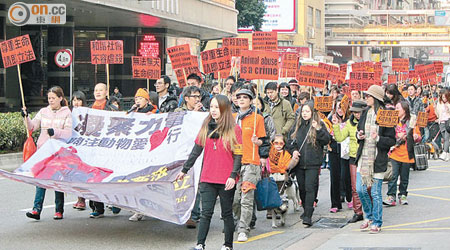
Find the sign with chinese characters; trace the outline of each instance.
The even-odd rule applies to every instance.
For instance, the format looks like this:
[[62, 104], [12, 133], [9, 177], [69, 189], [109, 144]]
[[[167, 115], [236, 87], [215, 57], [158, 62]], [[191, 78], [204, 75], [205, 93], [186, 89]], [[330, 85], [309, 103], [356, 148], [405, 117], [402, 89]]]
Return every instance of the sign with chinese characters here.
[[392, 61], [392, 71], [397, 72], [408, 72], [409, 70], [409, 59], [407, 58], [393, 58]]
[[161, 78], [161, 63], [159, 58], [144, 57], [132, 56], [132, 64], [133, 78], [157, 79]]
[[319, 97], [314, 97], [314, 109], [320, 112], [330, 112], [333, 108], [333, 97], [331, 96], [323, 96]]
[[426, 112], [418, 112], [417, 119], [417, 126], [421, 127], [422, 128], [427, 127], [428, 119], [428, 113]]
[[203, 72], [206, 74], [227, 70], [231, 68], [231, 57], [229, 49], [226, 47], [221, 48], [213, 49], [201, 52], [201, 61], [202, 59]]
[[22, 36], [16, 37], [12, 39], [7, 40], [0, 43], [0, 48], [4, 67], [6, 68], [17, 65], [27, 62], [32, 61], [36, 59], [30, 39], [28, 34]]
[[195, 164], [182, 181], [175, 181], [176, 175], [180, 172], [194, 145], [195, 140], [207, 113], [199, 112], [177, 112], [148, 115], [141, 113], [112, 112], [85, 108], [73, 108], [72, 115], [72, 137], [66, 141], [50, 139], [27, 161], [13, 173], [0, 171], [0, 175], [15, 180], [67, 193], [145, 214], [151, 217], [178, 224], [183, 224], [189, 219], [195, 200], [201, 167], [202, 157], [198, 158]]
[[379, 109], [377, 113], [376, 121], [380, 127], [394, 127], [398, 124], [399, 118], [399, 111], [397, 110], [387, 110]]
[[96, 40], [90, 42], [91, 50], [91, 64], [123, 64], [123, 40]]
[[156, 35], [144, 34], [146, 35], [139, 36], [137, 37], [138, 41], [137, 48], [137, 53], [139, 56], [148, 57], [154, 57], [152, 58], [160, 57], [160, 50], [161, 46], [160, 44], [161, 42], [154, 36]]
[[375, 73], [373, 72], [351, 72], [349, 81], [350, 91], [356, 90], [359, 91], [366, 91], [371, 85], [375, 84]]
[[240, 51], [243, 50], [247, 50], [249, 49], [249, 45], [248, 38], [223, 38], [222, 41], [222, 46], [228, 48], [230, 51], [231, 56], [240, 56]]

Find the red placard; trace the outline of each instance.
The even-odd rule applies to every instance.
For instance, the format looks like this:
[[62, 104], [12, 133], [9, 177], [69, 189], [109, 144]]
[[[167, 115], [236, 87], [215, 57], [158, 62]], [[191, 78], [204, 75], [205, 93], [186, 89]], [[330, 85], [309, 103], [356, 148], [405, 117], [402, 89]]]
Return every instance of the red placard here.
[[351, 72], [350, 75], [349, 83], [350, 91], [354, 90], [361, 91], [366, 91], [369, 87], [370, 86], [376, 83], [375, 78], [375, 73], [373, 72]]
[[393, 58], [392, 61], [392, 71], [399, 72], [408, 72], [409, 68], [409, 59], [407, 58]]
[[161, 63], [160, 58], [142, 57], [136, 56], [132, 56], [132, 64], [133, 78], [157, 79], [161, 78]]
[[341, 79], [341, 75], [339, 72], [339, 67], [331, 65], [325, 63], [319, 62], [319, 67], [325, 69], [327, 72], [327, 80], [329, 80], [333, 83], [331, 84], [338, 84], [340, 79]]
[[190, 48], [189, 44], [183, 44], [185, 45], [172, 46], [174, 47], [167, 48], [167, 52], [171, 61], [172, 67], [173, 69], [177, 69], [191, 66], [191, 57]]
[[300, 68], [297, 73], [297, 78], [299, 85], [316, 87], [320, 88], [324, 88], [326, 81], [327, 72], [325, 69], [314, 66], [300, 66]]
[[283, 53], [281, 56], [281, 69], [286, 70], [286, 69], [297, 70], [298, 68], [299, 59], [298, 54], [294, 53]]
[[341, 72], [345, 72], [346, 74], [347, 70], [347, 64], [341, 64], [340, 66], [339, 64], [339, 69]]
[[242, 78], [250, 80], [255, 79], [278, 80], [278, 72], [279, 74], [278, 63], [279, 55], [277, 52], [261, 51], [256, 51], [243, 50], [241, 53], [241, 58], [240, 75]]
[[397, 83], [397, 75], [388, 75], [388, 84], [393, 84]]
[[441, 61], [435, 61], [433, 62], [435, 70], [437, 74], [442, 74], [443, 72], [443, 62]]
[[227, 47], [230, 51], [230, 55], [233, 56], [240, 56], [241, 49], [242, 50], [249, 50], [249, 45], [248, 38], [223, 38], [222, 41], [222, 45], [223, 47]]
[[430, 64], [426, 65], [417, 65], [415, 66], [415, 70], [419, 76], [421, 80], [424, 84], [435, 84], [437, 83], [436, 74], [434, 67], [434, 64]]
[[252, 50], [271, 51], [276, 51], [278, 48], [277, 32], [255, 32], [253, 33], [252, 34]]
[[0, 47], [4, 66], [6, 68], [17, 65], [27, 62], [32, 61], [36, 59], [30, 39], [28, 34], [21, 36], [17, 37], [4, 41], [0, 43]]
[[202, 61], [203, 71], [206, 74], [208, 74], [216, 72], [223, 71], [231, 69], [231, 57], [228, 47], [223, 47], [225, 48], [221, 48], [213, 49], [201, 52], [201, 57]]
[[123, 64], [123, 40], [96, 40], [90, 42], [91, 50], [91, 64]]

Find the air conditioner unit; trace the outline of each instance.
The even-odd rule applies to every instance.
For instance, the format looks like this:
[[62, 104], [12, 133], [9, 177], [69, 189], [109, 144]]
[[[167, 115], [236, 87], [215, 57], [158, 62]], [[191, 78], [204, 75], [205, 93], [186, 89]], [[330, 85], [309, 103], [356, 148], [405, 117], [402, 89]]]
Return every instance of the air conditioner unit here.
[[308, 27], [307, 34], [308, 39], [314, 39], [315, 37], [315, 29], [312, 27]]

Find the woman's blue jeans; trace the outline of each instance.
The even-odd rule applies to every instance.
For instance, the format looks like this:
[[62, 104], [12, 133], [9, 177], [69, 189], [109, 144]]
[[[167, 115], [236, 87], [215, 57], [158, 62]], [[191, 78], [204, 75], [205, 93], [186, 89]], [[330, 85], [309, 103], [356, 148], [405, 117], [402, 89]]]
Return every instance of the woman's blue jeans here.
[[373, 225], [380, 227], [382, 226], [382, 214], [383, 210], [382, 203], [382, 184], [383, 180], [379, 179], [373, 178], [373, 182], [370, 188], [370, 196], [369, 191], [367, 186], [362, 183], [362, 179], [360, 174], [358, 171], [357, 176], [357, 192], [361, 201], [364, 214], [366, 219], [371, 220]]
[[[46, 191], [46, 189], [38, 187], [36, 187], [36, 191], [34, 203], [33, 210], [38, 212], [40, 214], [42, 210]], [[55, 192], [55, 210], [56, 212], [60, 212], [62, 214], [64, 211], [64, 193], [56, 191]]]

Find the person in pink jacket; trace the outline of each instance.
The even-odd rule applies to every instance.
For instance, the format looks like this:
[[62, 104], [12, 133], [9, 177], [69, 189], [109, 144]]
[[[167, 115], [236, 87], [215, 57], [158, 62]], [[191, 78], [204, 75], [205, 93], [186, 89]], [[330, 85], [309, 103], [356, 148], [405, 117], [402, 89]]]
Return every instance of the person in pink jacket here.
[[[22, 110], [22, 116], [25, 117], [29, 129], [33, 131], [41, 129], [40, 135], [38, 139], [37, 146], [38, 150], [49, 138], [58, 139], [67, 139], [71, 137], [72, 131], [72, 121], [71, 112], [68, 106], [67, 100], [64, 98], [64, 94], [61, 87], [55, 86], [48, 91], [48, 100], [49, 106], [42, 108], [32, 120], [28, 116], [25, 106]], [[45, 196], [46, 189], [38, 187], [36, 187], [36, 191], [33, 209], [32, 211], [25, 213], [27, 217], [39, 220]], [[56, 211], [54, 217], [55, 220], [63, 219], [64, 205], [64, 193], [55, 191], [55, 199]]]

